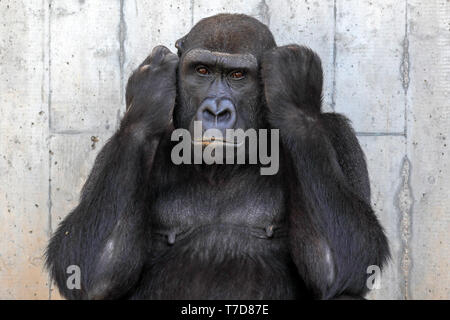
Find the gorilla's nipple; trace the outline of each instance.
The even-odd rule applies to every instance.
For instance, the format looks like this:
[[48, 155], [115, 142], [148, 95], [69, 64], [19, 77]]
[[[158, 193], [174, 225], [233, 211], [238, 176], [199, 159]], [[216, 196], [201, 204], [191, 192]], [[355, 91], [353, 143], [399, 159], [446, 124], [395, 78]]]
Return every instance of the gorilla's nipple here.
[[168, 234], [167, 237], [167, 241], [169, 245], [173, 245], [175, 243], [176, 237], [176, 232], [172, 232]]
[[274, 226], [272, 225], [270, 225], [266, 227], [265, 230], [267, 238], [272, 238], [273, 236], [274, 230], [273, 232]]

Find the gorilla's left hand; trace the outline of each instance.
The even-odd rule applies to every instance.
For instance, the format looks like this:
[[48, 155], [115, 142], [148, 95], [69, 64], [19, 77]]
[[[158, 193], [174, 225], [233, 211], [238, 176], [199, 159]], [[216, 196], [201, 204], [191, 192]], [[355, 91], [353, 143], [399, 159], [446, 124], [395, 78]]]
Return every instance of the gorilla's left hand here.
[[321, 113], [321, 98], [323, 77], [320, 59], [313, 51], [308, 48], [295, 45], [290, 45], [269, 50], [263, 57], [262, 72], [269, 124], [273, 128], [280, 130], [280, 135], [286, 156], [290, 159], [289, 174], [296, 177], [292, 184], [290, 198], [295, 199], [289, 208], [289, 240], [291, 255], [305, 284], [317, 299], [331, 299], [343, 293], [360, 296], [367, 292], [366, 281], [367, 266], [373, 265], [382, 266], [389, 252], [386, 239], [370, 205], [370, 193], [362, 193], [359, 180], [368, 185], [367, 170], [365, 166], [364, 157], [355, 135], [345, 118], [333, 113]]
[[288, 129], [293, 118], [300, 120], [307, 118], [315, 118], [320, 112], [323, 78], [320, 57], [310, 49], [306, 47], [295, 45], [287, 45], [270, 50], [264, 54], [262, 65], [262, 77], [264, 85], [264, 90], [268, 111], [268, 118], [271, 128]]

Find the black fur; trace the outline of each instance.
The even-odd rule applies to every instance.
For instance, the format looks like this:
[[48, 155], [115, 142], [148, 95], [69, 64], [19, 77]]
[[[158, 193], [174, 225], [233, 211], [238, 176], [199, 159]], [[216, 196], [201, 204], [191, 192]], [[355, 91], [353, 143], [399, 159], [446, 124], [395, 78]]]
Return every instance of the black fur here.
[[[362, 297], [366, 292], [366, 270], [369, 265], [383, 265], [389, 254], [385, 235], [370, 205], [370, 188], [364, 155], [347, 120], [341, 115], [321, 112], [322, 73], [320, 58], [309, 49], [295, 45], [277, 47], [268, 28], [253, 18], [242, 15], [223, 14], [202, 20], [184, 37], [177, 42], [178, 57], [164, 47], [157, 47], [129, 79], [126, 97], [128, 110], [118, 131], [100, 152], [90, 176], [83, 189], [80, 203], [59, 226], [47, 249], [47, 266], [62, 295], [70, 299], [296, 299], [304, 298], [331, 299]], [[174, 165], [169, 157], [172, 145], [170, 134], [174, 127], [188, 128], [200, 103], [209, 95], [219, 91], [235, 104], [238, 120], [236, 126], [242, 128], [280, 128], [282, 154], [279, 173], [272, 176], [261, 176], [258, 165]], [[212, 86], [215, 78], [196, 78], [185, 63], [189, 52], [195, 49], [236, 54], [251, 54], [256, 60], [259, 70], [250, 70], [243, 82], [220, 82], [221, 86]], [[69, 290], [66, 285], [68, 265], [78, 265], [82, 269], [81, 290]]]

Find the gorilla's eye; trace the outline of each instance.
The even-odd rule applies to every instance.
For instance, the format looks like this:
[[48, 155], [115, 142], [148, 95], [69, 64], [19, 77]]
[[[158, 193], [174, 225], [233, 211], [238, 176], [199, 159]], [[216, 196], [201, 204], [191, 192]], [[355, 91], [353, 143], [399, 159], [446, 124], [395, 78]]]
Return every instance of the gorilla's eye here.
[[237, 71], [233, 71], [230, 75], [230, 77], [236, 80], [238, 80], [244, 78], [244, 72], [239, 70]]
[[208, 69], [204, 66], [199, 66], [196, 68], [196, 72], [202, 75], [208, 75], [210, 73]]

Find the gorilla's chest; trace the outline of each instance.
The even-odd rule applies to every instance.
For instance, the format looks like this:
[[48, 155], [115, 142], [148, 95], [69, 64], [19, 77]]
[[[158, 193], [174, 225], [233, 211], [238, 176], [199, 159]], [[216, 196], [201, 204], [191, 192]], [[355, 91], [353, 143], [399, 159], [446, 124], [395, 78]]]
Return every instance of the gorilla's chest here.
[[232, 237], [249, 236], [255, 239], [267, 239], [283, 237], [286, 233], [285, 220], [285, 195], [278, 179], [269, 177], [251, 177], [245, 176], [241, 179], [237, 178], [226, 183], [212, 184], [197, 180], [196, 183], [189, 181], [180, 182], [174, 181], [167, 183], [163, 188], [159, 189], [151, 204], [152, 217], [151, 226], [152, 237], [172, 246], [175, 242], [186, 241], [193, 237], [215, 242], [220, 235], [224, 233]]
[[148, 260], [149, 272], [147, 285], [150, 296], [145, 298], [166, 299], [203, 299], [207, 298], [228, 299], [292, 299], [298, 296], [298, 277], [290, 257], [287, 242], [285, 196], [280, 177], [263, 177], [256, 175], [243, 174], [231, 179], [226, 183], [211, 184], [190, 175], [183, 180], [161, 179], [151, 203], [152, 217], [150, 224], [151, 232]]

